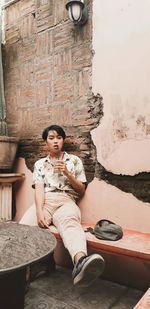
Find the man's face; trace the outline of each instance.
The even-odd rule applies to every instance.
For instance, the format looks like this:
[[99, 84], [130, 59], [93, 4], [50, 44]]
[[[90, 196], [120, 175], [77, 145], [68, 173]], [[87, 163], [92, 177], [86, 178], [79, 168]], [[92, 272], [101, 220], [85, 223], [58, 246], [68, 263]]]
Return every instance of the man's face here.
[[56, 154], [60, 152], [62, 149], [64, 140], [63, 140], [62, 136], [58, 135], [58, 133], [57, 132], [53, 130], [54, 131], [49, 131], [48, 134], [46, 142], [49, 150], [50, 152], [55, 154], [56, 152]]

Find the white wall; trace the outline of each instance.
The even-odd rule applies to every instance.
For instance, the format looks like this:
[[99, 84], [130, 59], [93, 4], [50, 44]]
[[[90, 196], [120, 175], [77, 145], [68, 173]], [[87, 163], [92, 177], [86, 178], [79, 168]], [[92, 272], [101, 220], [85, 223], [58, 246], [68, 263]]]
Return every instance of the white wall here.
[[97, 148], [99, 161], [106, 169], [118, 174], [126, 174], [133, 175], [139, 172], [146, 171], [150, 171], [150, 75], [150, 0], [94, 0], [93, 9], [93, 49], [96, 51], [93, 59], [93, 89], [94, 93], [100, 92], [103, 97], [104, 107], [104, 116], [101, 123], [98, 128], [93, 131], [93, 139]]

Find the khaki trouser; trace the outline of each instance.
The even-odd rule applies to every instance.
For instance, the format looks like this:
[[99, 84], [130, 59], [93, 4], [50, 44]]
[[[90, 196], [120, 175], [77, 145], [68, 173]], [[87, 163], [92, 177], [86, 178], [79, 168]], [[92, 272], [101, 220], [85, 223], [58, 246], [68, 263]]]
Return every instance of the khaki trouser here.
[[[81, 223], [81, 215], [79, 207], [76, 205], [75, 201], [64, 192], [46, 192], [45, 195], [45, 202], [43, 210], [45, 217], [49, 224], [53, 223], [56, 226], [65, 246], [69, 252], [73, 261], [76, 254], [82, 252], [87, 255], [87, 251], [86, 238]], [[32, 225], [37, 225], [36, 214], [36, 208], [34, 203], [27, 211], [24, 215], [19, 223], [23, 224]]]

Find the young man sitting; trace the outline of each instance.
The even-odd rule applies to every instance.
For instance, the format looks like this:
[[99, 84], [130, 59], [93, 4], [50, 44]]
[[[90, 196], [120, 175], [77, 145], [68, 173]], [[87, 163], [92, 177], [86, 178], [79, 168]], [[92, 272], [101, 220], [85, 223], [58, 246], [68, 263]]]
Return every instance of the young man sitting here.
[[[41, 159], [35, 162], [33, 177], [33, 186], [35, 189], [35, 204], [34, 208], [38, 225], [42, 228], [48, 228], [52, 222], [56, 226], [65, 246], [68, 250], [74, 264], [74, 268], [72, 273], [73, 283], [76, 285], [87, 285], [96, 278], [103, 273], [105, 263], [103, 258], [98, 254], [87, 255], [87, 247], [86, 238], [81, 223], [81, 214], [77, 202], [85, 194], [86, 178], [83, 165], [81, 159], [77, 156], [63, 151], [63, 146], [66, 135], [62, 127], [56, 125], [52, 125], [44, 129], [42, 136], [47, 145], [48, 153], [47, 157]], [[23, 224], [30, 224], [32, 220], [28, 217], [28, 210], [20, 222]]]

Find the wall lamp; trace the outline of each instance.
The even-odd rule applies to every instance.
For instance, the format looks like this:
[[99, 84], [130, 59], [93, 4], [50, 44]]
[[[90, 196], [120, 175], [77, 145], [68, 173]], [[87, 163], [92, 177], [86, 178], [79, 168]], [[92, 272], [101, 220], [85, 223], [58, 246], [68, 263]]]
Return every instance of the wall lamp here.
[[68, 0], [67, 5], [66, 3], [66, 8], [68, 11], [69, 17], [72, 22], [76, 25], [81, 25], [81, 26], [85, 24], [86, 23], [88, 18], [88, 14], [87, 5], [86, 5], [84, 0]]

